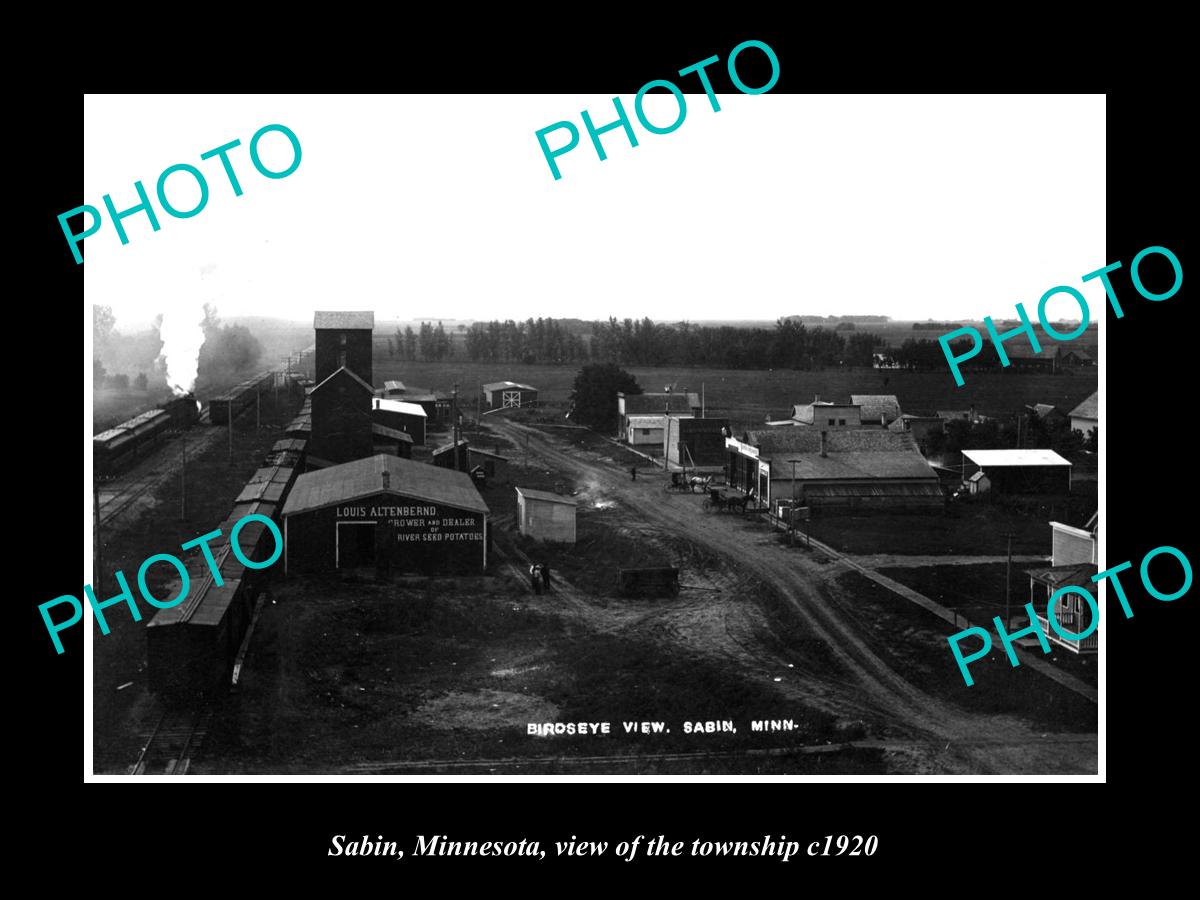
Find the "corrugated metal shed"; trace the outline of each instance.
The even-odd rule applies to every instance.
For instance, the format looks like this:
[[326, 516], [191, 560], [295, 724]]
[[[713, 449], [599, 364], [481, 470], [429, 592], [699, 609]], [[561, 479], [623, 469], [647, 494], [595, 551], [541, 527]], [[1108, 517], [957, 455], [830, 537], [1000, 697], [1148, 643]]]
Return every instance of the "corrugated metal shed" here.
[[[489, 509], [468, 474], [384, 454], [377, 455], [301, 475], [296, 481], [283, 510], [284, 516], [341, 503], [385, 492], [402, 496], [425, 500], [463, 510], [488, 513]], [[384, 489], [382, 474], [388, 472], [388, 486]]]
[[316, 311], [314, 315], [314, 329], [345, 330], [361, 329], [374, 330], [374, 311]]

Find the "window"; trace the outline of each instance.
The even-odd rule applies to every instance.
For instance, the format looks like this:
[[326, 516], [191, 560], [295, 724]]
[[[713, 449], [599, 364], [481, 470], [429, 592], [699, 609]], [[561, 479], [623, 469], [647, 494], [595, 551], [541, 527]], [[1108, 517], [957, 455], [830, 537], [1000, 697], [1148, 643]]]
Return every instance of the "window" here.
[[828, 425], [833, 426], [836, 424], [836, 420], [832, 418], [831, 418], [829, 419], [828, 420]]
[[1075, 613], [1082, 613], [1082, 598], [1078, 596], [1075, 599]]
[[846, 419], [839, 419], [838, 423], [840, 427], [841, 426], [845, 426], [847, 421]]
[[344, 347], [347, 345], [347, 334], [343, 332], [340, 335], [340, 345]]

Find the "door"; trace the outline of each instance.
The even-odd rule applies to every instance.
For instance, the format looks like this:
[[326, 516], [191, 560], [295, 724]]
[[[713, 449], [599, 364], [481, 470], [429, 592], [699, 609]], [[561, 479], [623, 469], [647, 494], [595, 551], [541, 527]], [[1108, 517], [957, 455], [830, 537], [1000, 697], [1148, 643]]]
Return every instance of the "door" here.
[[521, 407], [521, 393], [518, 389], [517, 391], [503, 391], [502, 396], [502, 407], [505, 408]]
[[337, 522], [336, 566], [340, 569], [375, 565], [376, 534], [376, 524], [372, 522]]

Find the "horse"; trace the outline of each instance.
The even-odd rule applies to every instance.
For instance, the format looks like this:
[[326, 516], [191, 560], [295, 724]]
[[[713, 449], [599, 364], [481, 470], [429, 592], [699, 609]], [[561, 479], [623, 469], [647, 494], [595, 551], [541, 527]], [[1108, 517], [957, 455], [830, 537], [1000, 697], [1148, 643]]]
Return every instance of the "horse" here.
[[702, 492], [706, 492], [712, 479], [712, 475], [695, 475], [688, 478], [689, 492], [694, 493], [698, 486]]

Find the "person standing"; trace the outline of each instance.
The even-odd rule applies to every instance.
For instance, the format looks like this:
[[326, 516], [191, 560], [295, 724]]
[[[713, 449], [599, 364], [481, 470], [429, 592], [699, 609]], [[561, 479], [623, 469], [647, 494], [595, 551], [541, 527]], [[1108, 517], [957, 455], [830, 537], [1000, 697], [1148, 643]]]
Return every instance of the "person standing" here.
[[541, 570], [543, 585], [547, 592], [549, 591], [551, 586], [550, 573], [550, 567], [545, 564], [541, 564]]
[[631, 477], [631, 481], [636, 481], [637, 475], [637, 469], [636, 465], [630, 467]]

